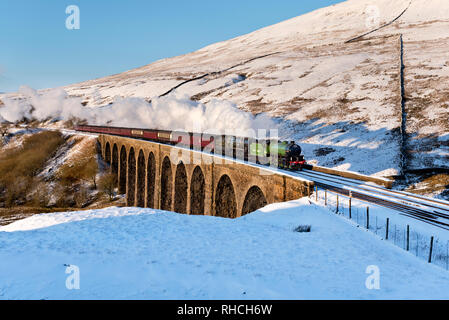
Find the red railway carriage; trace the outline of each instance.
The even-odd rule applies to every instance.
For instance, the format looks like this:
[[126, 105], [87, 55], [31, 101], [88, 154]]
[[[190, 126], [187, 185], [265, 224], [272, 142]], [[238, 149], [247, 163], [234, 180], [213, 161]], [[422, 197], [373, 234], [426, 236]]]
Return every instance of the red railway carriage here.
[[73, 128], [77, 131], [95, 133], [106, 134], [137, 138], [146, 140], [175, 145], [180, 145], [192, 149], [203, 150], [207, 147], [211, 151], [215, 150], [214, 137], [200, 134], [178, 131], [174, 131], [151, 129], [136, 129], [120, 127], [109, 127], [85, 125], [80, 125]]

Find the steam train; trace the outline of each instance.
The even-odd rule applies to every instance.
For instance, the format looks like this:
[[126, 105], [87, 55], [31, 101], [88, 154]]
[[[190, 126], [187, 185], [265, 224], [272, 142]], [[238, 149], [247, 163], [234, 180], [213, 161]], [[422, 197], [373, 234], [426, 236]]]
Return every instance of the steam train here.
[[302, 170], [306, 162], [302, 153], [301, 147], [293, 141], [284, 141], [265, 139], [256, 139], [244, 137], [221, 135], [199, 134], [188, 132], [151, 129], [140, 129], [117, 127], [111, 127], [84, 125], [78, 125], [73, 128], [77, 131], [113, 135], [141, 139], [166, 144], [175, 145], [186, 148], [234, 158], [261, 164], [269, 164], [271, 159], [275, 159], [277, 154], [277, 162], [279, 168], [293, 170]]

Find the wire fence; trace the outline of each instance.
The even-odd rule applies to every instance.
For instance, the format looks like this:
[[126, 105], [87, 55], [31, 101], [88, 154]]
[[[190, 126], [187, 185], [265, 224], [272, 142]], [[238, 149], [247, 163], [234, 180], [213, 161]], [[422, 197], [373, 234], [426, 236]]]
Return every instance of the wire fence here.
[[[309, 196], [317, 201], [319, 204], [323, 205], [335, 213], [348, 219], [354, 222], [359, 226], [368, 230], [379, 236], [383, 240], [387, 241], [407, 251], [428, 262], [449, 270], [449, 240], [442, 240], [437, 237], [424, 234], [412, 229], [411, 225], [396, 221], [385, 215], [385, 210], [381, 210], [377, 207], [367, 205], [361, 201], [327, 190], [316, 188], [314, 193]], [[384, 211], [382, 213], [377, 211]]]

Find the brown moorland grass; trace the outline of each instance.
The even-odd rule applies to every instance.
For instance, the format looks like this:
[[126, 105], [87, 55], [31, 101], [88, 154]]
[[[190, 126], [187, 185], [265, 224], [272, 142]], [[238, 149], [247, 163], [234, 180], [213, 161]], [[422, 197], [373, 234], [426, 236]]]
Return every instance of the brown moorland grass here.
[[425, 174], [414, 183], [405, 190], [412, 193], [423, 195], [426, 195], [435, 192], [441, 192], [444, 194], [449, 195], [449, 174], [440, 173], [442, 174]]
[[18, 201], [25, 201], [27, 193], [33, 185], [33, 181], [48, 159], [52, 157], [56, 151], [65, 141], [63, 135], [58, 131], [42, 131], [25, 138], [21, 147], [6, 150], [0, 156], [0, 201], [4, 201], [6, 206], [14, 205]]
[[57, 177], [61, 180], [64, 185], [73, 185], [82, 181], [89, 182], [93, 184], [94, 190], [97, 187], [96, 176], [99, 170], [97, 160], [96, 141], [89, 141], [86, 143], [81, 141], [80, 143], [85, 143], [82, 147], [82, 152], [77, 153], [76, 155], [67, 162], [62, 165], [58, 170]]
[[0, 156], [0, 179], [2, 181], [21, 176], [26, 176], [31, 177], [36, 175], [48, 159], [52, 157], [52, 156], [59, 146], [63, 144], [65, 140], [60, 132], [56, 131], [44, 131], [32, 135], [24, 139], [22, 146], [19, 148], [10, 149]]
[[46, 207], [21, 206], [10, 208], [0, 208], [0, 226], [9, 224], [13, 222], [36, 214], [47, 213], [61, 212], [90, 210], [97, 209], [101, 209], [113, 206], [119, 207], [123, 207], [126, 205], [122, 199], [119, 199], [113, 202], [107, 200], [102, 202], [96, 205], [83, 208], [58, 208], [54, 207], [50, 208]]

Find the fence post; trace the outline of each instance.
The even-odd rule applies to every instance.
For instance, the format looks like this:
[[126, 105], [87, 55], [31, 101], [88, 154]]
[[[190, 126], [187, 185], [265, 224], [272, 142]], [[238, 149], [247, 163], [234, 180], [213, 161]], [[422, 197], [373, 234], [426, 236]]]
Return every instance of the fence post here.
[[350, 192], [349, 203], [349, 218], [351, 221], [352, 217], [352, 199], [351, 195], [352, 196]]
[[337, 215], [339, 211], [339, 196], [337, 193], [337, 197], [336, 210]]
[[430, 245], [429, 255], [429, 259], [428, 261], [430, 264], [432, 260], [432, 256], [433, 246], [434, 238], [432, 235]]
[[389, 232], [389, 218], [387, 218], [386, 223], [386, 238], [385, 236], [386, 240], [388, 240]]
[[369, 229], [369, 208], [367, 205], [367, 220], [366, 227], [368, 231]]
[[316, 184], [315, 186], [316, 200], [317, 203], [318, 201], [318, 188]]
[[409, 251], [409, 247], [410, 233], [410, 228], [408, 224], [407, 227], [407, 238], [406, 242], [407, 240], [406, 246], [406, 250]]

